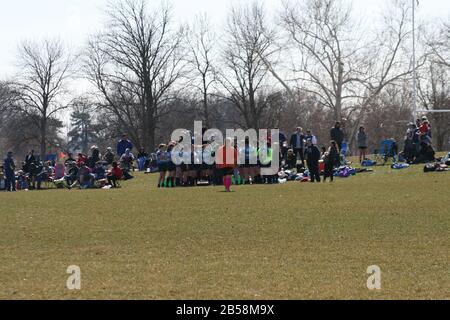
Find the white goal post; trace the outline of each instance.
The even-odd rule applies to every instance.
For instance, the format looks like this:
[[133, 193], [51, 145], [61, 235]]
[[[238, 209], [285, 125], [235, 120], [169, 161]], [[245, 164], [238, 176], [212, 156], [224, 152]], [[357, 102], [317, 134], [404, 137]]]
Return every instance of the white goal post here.
[[415, 113], [417, 114], [430, 113], [450, 113], [450, 110], [417, 110]]

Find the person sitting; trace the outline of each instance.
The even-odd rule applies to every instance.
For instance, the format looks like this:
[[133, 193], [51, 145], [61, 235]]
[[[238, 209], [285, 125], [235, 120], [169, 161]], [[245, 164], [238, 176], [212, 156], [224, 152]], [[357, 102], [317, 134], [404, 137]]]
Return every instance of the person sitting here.
[[409, 123], [404, 142], [404, 147], [402, 155], [407, 163], [413, 163], [415, 158], [417, 155], [417, 149], [414, 140], [416, 126], [413, 122]]
[[422, 139], [421, 145], [420, 152], [418, 156], [414, 162], [415, 164], [431, 162], [435, 161], [435, 152], [432, 146], [430, 138], [426, 138]]
[[30, 171], [27, 176], [28, 176], [29, 187], [31, 191], [36, 189], [37, 175], [41, 172], [43, 167], [41, 163], [39, 162], [35, 162], [37, 163], [32, 163], [30, 166]]
[[75, 163], [76, 161], [73, 157], [73, 153], [68, 152], [70, 153], [67, 154], [67, 158], [64, 163], [67, 166], [68, 163]]
[[67, 184], [68, 188], [70, 188], [73, 184], [77, 182], [78, 176], [78, 172], [79, 170], [77, 166], [75, 161], [71, 161], [73, 162], [67, 162], [66, 165], [66, 173], [63, 179], [64, 179]]
[[113, 162], [112, 165], [112, 167], [107, 176], [108, 184], [114, 188], [117, 188], [117, 181], [122, 179], [123, 173], [122, 169], [119, 167], [117, 162]]
[[103, 163], [100, 161], [99, 160], [96, 164], [95, 168], [92, 171], [93, 176], [94, 174], [94, 178], [96, 181], [106, 179], [106, 171], [104, 167], [103, 168]]
[[40, 190], [41, 188], [42, 182], [50, 181], [52, 179], [54, 172], [54, 170], [49, 161], [48, 161], [43, 164], [42, 168], [36, 177], [37, 179], [37, 189]]
[[287, 152], [286, 159], [286, 164], [285, 168], [289, 170], [291, 170], [297, 167], [297, 158], [295, 154], [293, 149], [289, 149]]
[[85, 189], [89, 188], [93, 186], [94, 178], [89, 167], [84, 163], [81, 163], [78, 173], [78, 182], [80, 186], [81, 189]]
[[113, 152], [111, 147], [108, 147], [106, 152], [103, 157], [103, 161], [105, 161], [106, 165], [110, 166], [115, 160], [115, 154]]
[[24, 170], [20, 170], [17, 174], [17, 184], [18, 190], [26, 190], [26, 192], [29, 188], [28, 179], [27, 180], [27, 175]]
[[86, 164], [92, 171], [95, 167], [97, 162], [101, 160], [100, 155], [100, 153], [98, 147], [94, 146], [91, 149], [91, 156], [86, 160]]
[[80, 168], [83, 163], [83, 166], [86, 162], [88, 158], [87, 156], [81, 153], [78, 153], [78, 157], [76, 161], [76, 165]]
[[91, 175], [92, 175], [94, 180], [95, 186], [100, 188], [104, 187], [107, 183], [107, 175], [106, 170], [102, 161], [98, 161], [96, 164], [95, 168], [93, 169]]
[[138, 170], [141, 171], [145, 171], [145, 170], [149, 165], [149, 155], [145, 150], [143, 147], [141, 147], [137, 156]]
[[135, 158], [130, 149], [126, 149], [124, 154], [121, 156], [120, 161], [120, 166], [123, 171], [124, 178], [127, 180], [134, 178], [130, 174]]

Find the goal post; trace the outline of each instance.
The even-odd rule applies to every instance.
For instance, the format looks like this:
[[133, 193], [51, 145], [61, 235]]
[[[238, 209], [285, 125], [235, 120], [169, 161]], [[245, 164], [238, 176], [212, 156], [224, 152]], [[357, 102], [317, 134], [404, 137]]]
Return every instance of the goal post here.
[[441, 110], [418, 110], [414, 113], [417, 115], [419, 114], [432, 113], [450, 113], [450, 109], [448, 110], [444, 110], [445, 109]]

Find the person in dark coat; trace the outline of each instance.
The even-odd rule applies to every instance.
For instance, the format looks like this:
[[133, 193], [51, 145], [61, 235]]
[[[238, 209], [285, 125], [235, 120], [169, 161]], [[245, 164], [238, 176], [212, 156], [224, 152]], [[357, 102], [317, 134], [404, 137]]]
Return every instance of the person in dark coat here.
[[16, 169], [15, 163], [13, 158], [13, 154], [12, 152], [8, 152], [3, 164], [5, 177], [5, 190], [9, 192], [10, 191], [16, 191], [15, 174], [15, 167]]
[[334, 179], [334, 168], [339, 166], [340, 164], [340, 150], [337, 144], [337, 142], [333, 141], [331, 141], [331, 145], [327, 152], [325, 156], [324, 163], [325, 163], [324, 178], [323, 182], [325, 182], [328, 177], [332, 183]]
[[342, 148], [342, 144], [344, 140], [344, 133], [341, 127], [341, 123], [340, 122], [336, 122], [335, 126], [332, 128], [330, 132], [331, 140], [335, 141], [340, 151]]
[[30, 173], [30, 171], [31, 165], [36, 163], [36, 158], [34, 154], [34, 150], [31, 150], [27, 155], [25, 159], [25, 163], [23, 167], [23, 169], [26, 174]]
[[99, 162], [101, 160], [101, 156], [98, 147], [94, 146], [91, 149], [91, 156], [87, 159], [86, 163], [87, 167], [91, 169], [91, 170], [95, 168], [98, 161]]
[[282, 160], [286, 159], [288, 148], [288, 143], [286, 135], [278, 128], [275, 128], [275, 130], [279, 130], [279, 140], [280, 148], [281, 160]]
[[310, 173], [311, 182], [314, 183], [315, 181], [319, 182], [321, 181], [320, 174], [319, 165], [319, 161], [321, 157], [321, 154], [319, 148], [315, 145], [313, 144], [311, 139], [307, 139], [307, 147], [305, 151], [306, 162]]
[[291, 149], [293, 150], [297, 157], [299, 156], [303, 166], [304, 166], [305, 161], [304, 156], [304, 147], [305, 137], [303, 133], [303, 129], [300, 127], [298, 127], [291, 137], [290, 142]]
[[118, 142], [117, 147], [117, 155], [119, 158], [124, 154], [127, 149], [131, 150], [133, 149], [133, 145], [131, 141], [129, 140], [128, 139], [126, 134], [125, 133], [122, 137], [122, 139]]

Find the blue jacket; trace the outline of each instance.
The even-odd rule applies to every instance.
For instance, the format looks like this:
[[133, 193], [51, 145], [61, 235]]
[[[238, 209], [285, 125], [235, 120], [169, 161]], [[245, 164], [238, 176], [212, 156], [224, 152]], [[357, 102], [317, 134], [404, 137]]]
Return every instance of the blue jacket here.
[[125, 153], [126, 149], [130, 149], [130, 152], [133, 148], [133, 144], [128, 140], [120, 140], [117, 145], [117, 155], [120, 157]]

